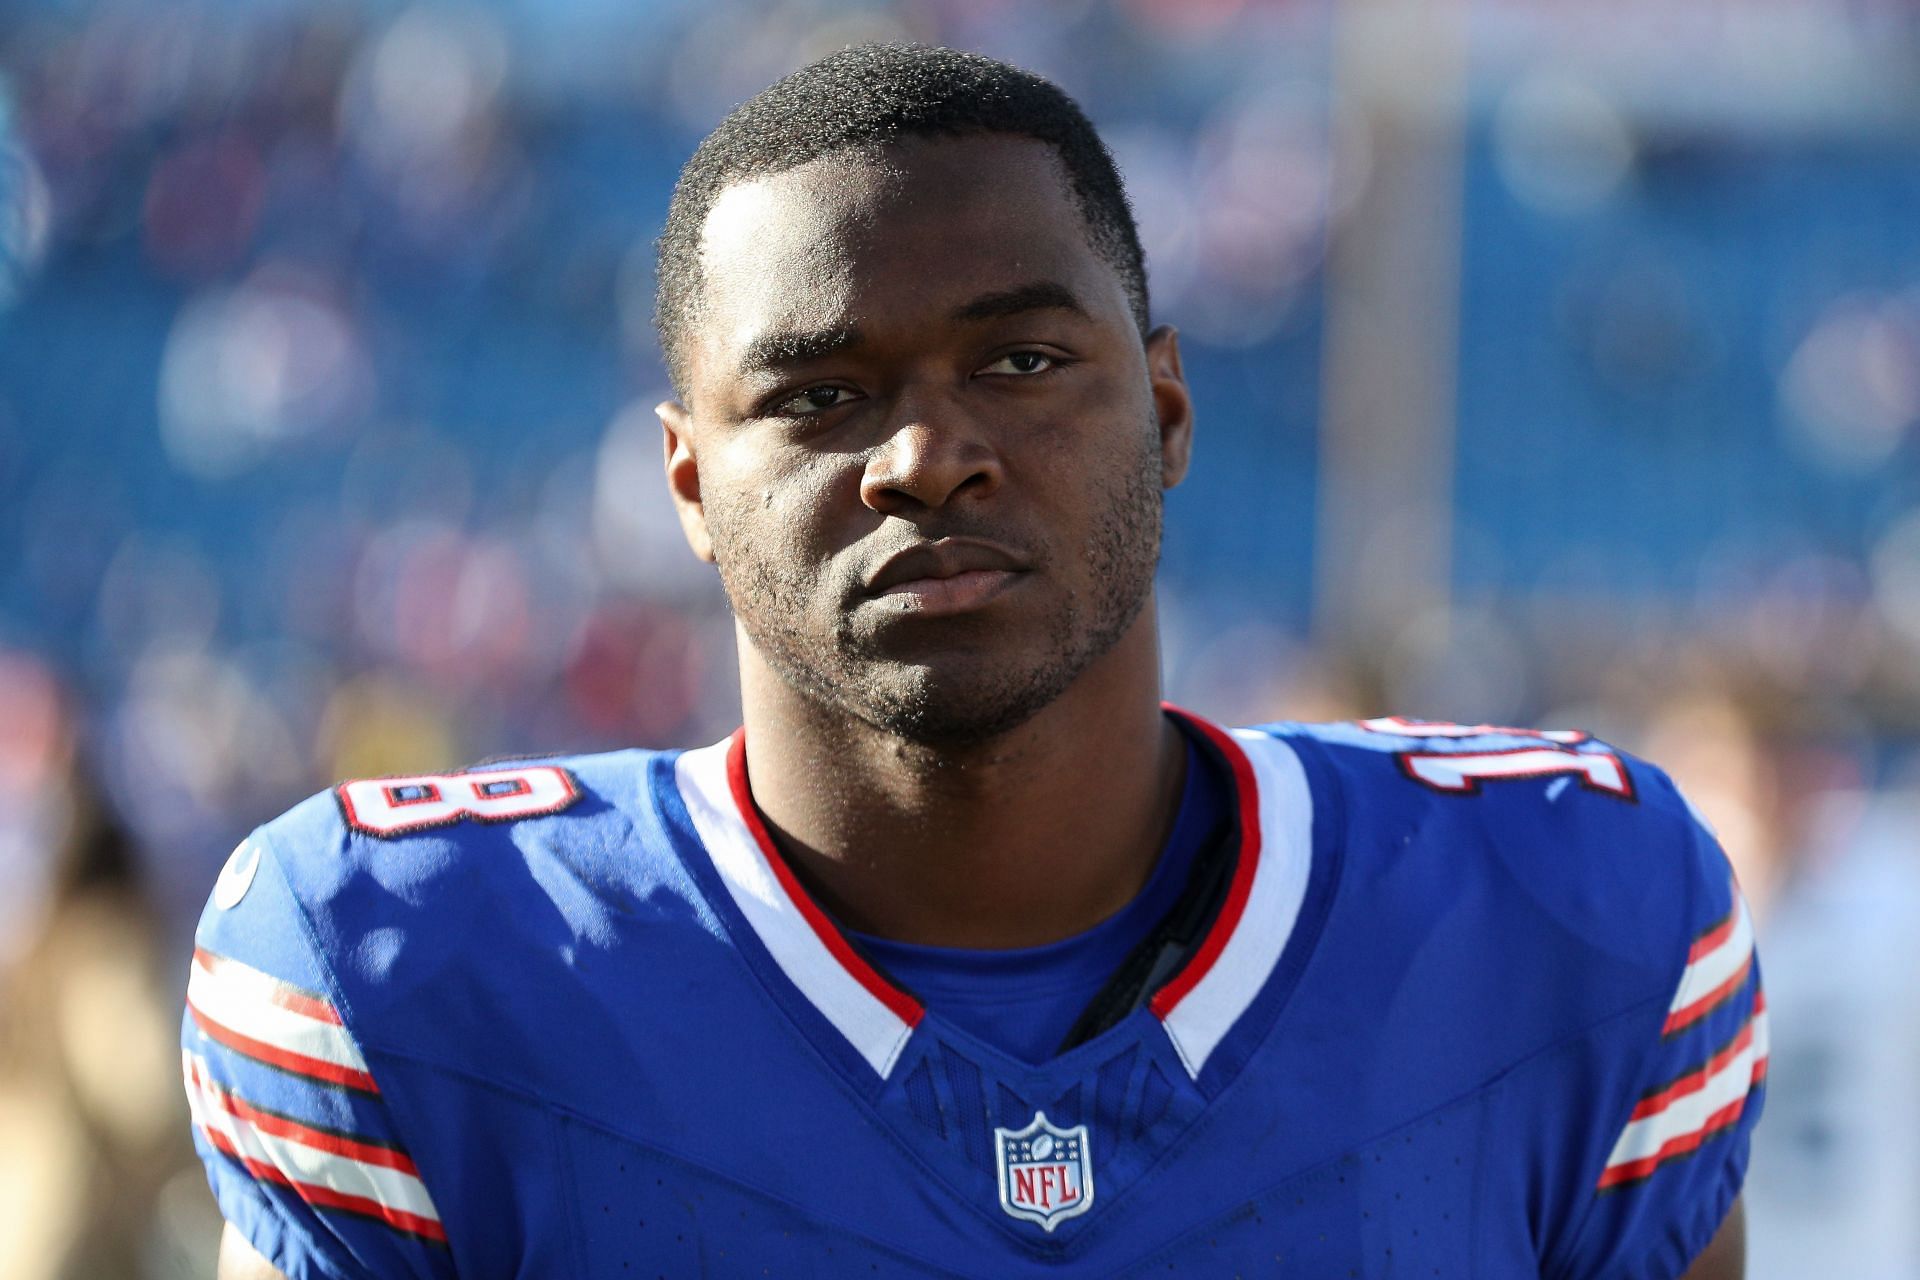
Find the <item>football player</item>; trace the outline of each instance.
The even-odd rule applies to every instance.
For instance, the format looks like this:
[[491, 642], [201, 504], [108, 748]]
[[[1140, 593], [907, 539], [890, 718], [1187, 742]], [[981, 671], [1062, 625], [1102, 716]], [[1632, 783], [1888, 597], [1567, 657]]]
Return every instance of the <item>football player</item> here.
[[1174, 329], [1150, 326], [1142, 252], [1114, 164], [1078, 108], [1050, 83], [984, 57], [920, 47], [859, 47], [817, 61], [735, 110], [685, 166], [660, 246], [659, 322], [677, 398], [661, 406], [666, 478], [694, 554], [715, 564], [736, 614], [745, 728], [697, 751], [547, 758], [442, 775], [349, 781], [251, 834], [224, 870], [197, 933], [182, 1056], [198, 1141], [228, 1226], [222, 1276], [1269, 1276], [1728, 1280], [1742, 1273], [1738, 1200], [1767, 1052], [1751, 925], [1720, 851], [1661, 772], [1581, 734], [1400, 720], [1227, 729], [1161, 704], [1153, 588], [1164, 494], [1187, 470], [1193, 416]]

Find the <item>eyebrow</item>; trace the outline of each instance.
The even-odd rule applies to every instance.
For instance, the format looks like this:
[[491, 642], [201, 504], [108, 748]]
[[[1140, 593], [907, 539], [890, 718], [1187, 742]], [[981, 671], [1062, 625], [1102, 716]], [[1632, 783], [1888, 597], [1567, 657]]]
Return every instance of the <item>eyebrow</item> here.
[[971, 322], [1008, 317], [1033, 311], [1054, 309], [1065, 310], [1084, 316], [1088, 314], [1071, 290], [1054, 281], [1036, 281], [1007, 290], [982, 294], [958, 307], [951, 315], [956, 322]]
[[[865, 336], [857, 326], [840, 326], [811, 331], [787, 331], [764, 334], [750, 341], [742, 351], [736, 367], [743, 373], [777, 369], [825, 358], [861, 344]], [[1012, 288], [981, 294], [963, 304], [950, 313], [952, 321], [967, 323], [1003, 318], [1043, 310], [1065, 310], [1085, 317], [1088, 313], [1070, 289], [1055, 281], [1035, 281]]]
[[790, 331], [765, 334], [750, 341], [742, 352], [738, 362], [739, 369], [745, 372], [773, 369], [820, 359], [857, 345], [863, 341], [862, 332], [856, 325], [809, 331]]

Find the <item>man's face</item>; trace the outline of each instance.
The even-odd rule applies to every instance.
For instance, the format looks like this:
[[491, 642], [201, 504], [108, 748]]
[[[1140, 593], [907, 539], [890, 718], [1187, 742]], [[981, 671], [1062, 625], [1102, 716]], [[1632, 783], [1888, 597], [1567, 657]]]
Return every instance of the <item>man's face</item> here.
[[669, 479], [695, 551], [715, 561], [747, 642], [790, 687], [910, 741], [976, 742], [1025, 722], [1142, 621], [1160, 549], [1161, 493], [1185, 472], [1189, 420], [1174, 334], [1162, 330], [1143, 346], [1117, 272], [1096, 253], [1053, 150], [1029, 139], [983, 136], [911, 142], [869, 154], [842, 153], [724, 191], [708, 217], [702, 243], [703, 293], [687, 343], [689, 406], [664, 405]]

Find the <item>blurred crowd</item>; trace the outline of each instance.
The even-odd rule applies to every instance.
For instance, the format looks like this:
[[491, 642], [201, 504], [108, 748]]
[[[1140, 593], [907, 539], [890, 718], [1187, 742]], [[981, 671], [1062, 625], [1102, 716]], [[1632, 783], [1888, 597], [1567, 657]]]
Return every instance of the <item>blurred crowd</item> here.
[[[0, 19], [0, 1271], [17, 1278], [209, 1275], [215, 1234], [170, 1064], [189, 930], [221, 859], [251, 827], [337, 777], [443, 769], [496, 754], [707, 742], [736, 721], [730, 618], [711, 573], [688, 556], [661, 484], [653, 404], [668, 394], [650, 330], [652, 246], [679, 163], [725, 109], [808, 57], [856, 40], [913, 38], [979, 49], [1047, 73], [1083, 101], [1116, 150], [1143, 226], [1157, 315], [1180, 325], [1203, 431], [1195, 478], [1170, 500], [1165, 587], [1169, 692], [1195, 709], [1240, 721], [1377, 714], [1582, 725], [1666, 764], [1716, 825], [1762, 915], [1781, 1044], [1753, 1193], [1757, 1242], [1834, 1264], [1817, 1226], [1870, 1224], [1855, 1277], [1920, 1275], [1920, 1114], [1910, 1095], [1920, 1004], [1897, 979], [1920, 954], [1920, 396], [1920, 22], [1895, 2], [1627, 5], [1599, 31], [1573, 6], [1505, 0], [1464, 5], [1472, 51], [1459, 140], [1452, 590], [1380, 632], [1340, 634], [1317, 617], [1314, 569], [1328, 259], [1372, 172], [1332, 81], [1343, 6], [1276, 0], [1130, 0], [438, 5], [14, 2]], [[1759, 1278], [1813, 1271], [1762, 1250]], [[1873, 1053], [1848, 1055], [1860, 1018], [1874, 1025]]]

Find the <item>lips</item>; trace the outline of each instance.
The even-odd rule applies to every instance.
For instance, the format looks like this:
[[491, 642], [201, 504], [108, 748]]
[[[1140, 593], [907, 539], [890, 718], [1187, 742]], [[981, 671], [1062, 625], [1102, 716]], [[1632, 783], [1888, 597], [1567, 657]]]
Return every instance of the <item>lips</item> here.
[[896, 554], [884, 562], [864, 586], [870, 595], [886, 594], [889, 590], [922, 580], [945, 580], [976, 572], [1023, 572], [1029, 567], [1021, 556], [994, 543], [968, 538], [947, 538], [935, 542], [921, 544]]
[[894, 599], [921, 612], [943, 613], [969, 609], [988, 601], [1030, 568], [1024, 557], [998, 544], [970, 538], [949, 538], [912, 547], [887, 559], [866, 583], [865, 590], [870, 597]]

